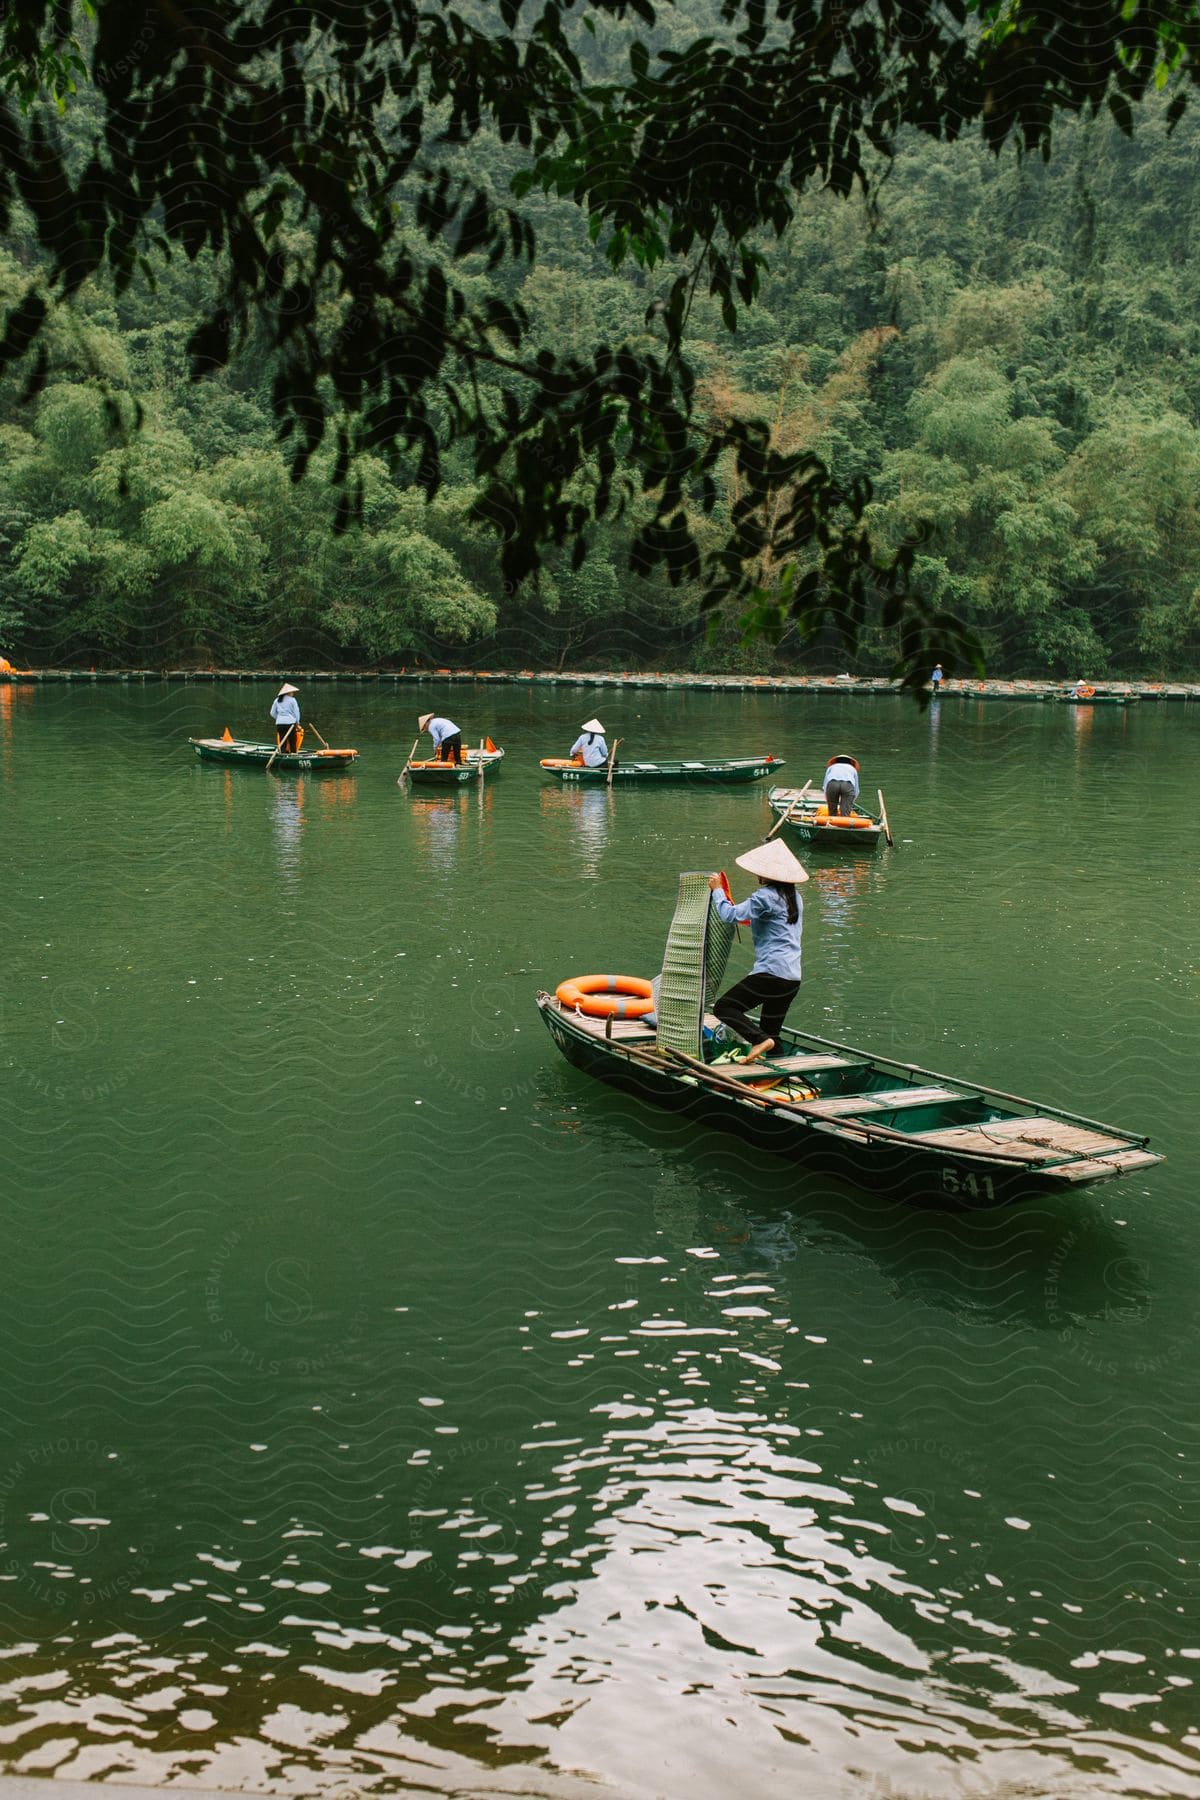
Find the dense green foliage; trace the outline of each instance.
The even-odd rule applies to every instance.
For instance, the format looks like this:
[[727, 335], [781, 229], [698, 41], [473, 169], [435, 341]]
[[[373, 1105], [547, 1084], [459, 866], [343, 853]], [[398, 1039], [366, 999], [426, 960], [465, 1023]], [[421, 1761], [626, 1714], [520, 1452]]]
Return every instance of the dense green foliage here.
[[[847, 665], [837, 608], [861, 606], [870, 572], [855, 512], [885, 552], [909, 548], [925, 641], [905, 614], [858, 631], [858, 667], [890, 667], [906, 617], [909, 654], [925, 655], [945, 615], [979, 632], [991, 668], [1148, 671], [1197, 665], [1200, 330], [1194, 250], [1196, 123], [1169, 92], [1145, 101], [1132, 140], [1105, 116], [1061, 122], [1048, 165], [957, 141], [943, 83], [922, 132], [862, 114], [845, 164], [817, 163], [829, 191], [795, 195], [804, 170], [766, 172], [775, 139], [754, 146], [754, 193], [716, 162], [703, 192], [720, 217], [722, 251], [654, 180], [654, 159], [620, 182], [611, 161], [629, 121], [595, 99], [560, 140], [476, 116], [426, 169], [415, 154], [386, 190], [388, 218], [425, 217], [419, 291], [440, 294], [437, 331], [489, 317], [472, 359], [419, 331], [381, 341], [378, 290], [320, 274], [337, 205], [284, 194], [268, 203], [275, 237], [258, 309], [233, 295], [239, 247], [223, 234], [158, 214], [188, 258], [65, 238], [67, 214], [22, 188], [0, 281], [12, 360], [0, 393], [0, 642], [19, 658], [314, 662], [336, 658], [392, 662], [470, 652], [485, 660], [764, 664], [773, 656]], [[85, 170], [99, 101], [83, 89], [54, 129], [61, 169]], [[593, 84], [640, 66], [630, 26], [612, 21], [589, 54]], [[716, 640], [703, 631], [702, 604], [715, 591], [750, 596], [749, 620], [767, 634], [743, 645], [735, 607]], [[536, 234], [536, 261], [514, 223], [515, 256], [488, 237], [539, 153], [521, 215]], [[1162, 41], [1120, 64], [1134, 98], [1165, 62]], [[299, 427], [308, 477], [296, 486], [277, 440], [279, 418]], [[1004, 116], [1033, 142], [1042, 136], [1033, 102]], [[51, 276], [72, 302], [28, 315]], [[600, 116], [610, 137], [589, 164], [582, 148]], [[341, 532], [351, 470], [361, 524]], [[326, 436], [323, 418], [340, 400], [351, 424]], [[399, 371], [406, 386], [382, 403], [375, 383]], [[856, 173], [870, 179], [871, 202], [845, 195]], [[735, 191], [753, 230], [724, 217]], [[436, 96], [448, 121], [458, 74]]]

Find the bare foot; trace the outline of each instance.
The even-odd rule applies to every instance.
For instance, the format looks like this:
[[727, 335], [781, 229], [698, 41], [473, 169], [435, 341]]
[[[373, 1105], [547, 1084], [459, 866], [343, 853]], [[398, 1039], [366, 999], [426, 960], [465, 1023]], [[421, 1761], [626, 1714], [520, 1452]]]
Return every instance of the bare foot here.
[[757, 1060], [775, 1048], [775, 1040], [770, 1037], [751, 1047], [742, 1060], [748, 1062]]

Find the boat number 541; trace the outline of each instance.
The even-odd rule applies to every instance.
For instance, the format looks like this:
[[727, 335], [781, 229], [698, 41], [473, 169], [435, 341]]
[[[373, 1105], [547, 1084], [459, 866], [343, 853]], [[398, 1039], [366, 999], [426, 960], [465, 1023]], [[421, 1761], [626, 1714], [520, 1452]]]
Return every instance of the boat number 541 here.
[[995, 1201], [995, 1190], [992, 1178], [986, 1174], [977, 1177], [973, 1172], [964, 1173], [953, 1166], [947, 1165], [942, 1170], [942, 1187], [947, 1193], [958, 1196], [963, 1195], [975, 1200], [983, 1199], [989, 1202]]

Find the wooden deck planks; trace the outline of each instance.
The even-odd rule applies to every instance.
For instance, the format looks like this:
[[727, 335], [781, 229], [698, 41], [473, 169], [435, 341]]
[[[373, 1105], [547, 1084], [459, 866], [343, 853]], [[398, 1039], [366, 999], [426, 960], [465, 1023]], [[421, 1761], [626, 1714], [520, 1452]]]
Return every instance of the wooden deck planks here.
[[1017, 1139], [1072, 1153], [1118, 1149], [1128, 1146], [1127, 1138], [1074, 1125], [1069, 1122], [1037, 1116], [993, 1120], [976, 1128], [997, 1140]]
[[890, 1090], [878, 1090], [870, 1094], [836, 1096], [828, 1099], [802, 1103], [798, 1109], [813, 1116], [833, 1118], [852, 1117], [867, 1113], [888, 1112], [907, 1107], [938, 1103], [972, 1097], [960, 1091], [943, 1087], [907, 1087]]
[[1126, 1173], [1156, 1164], [1163, 1159], [1158, 1155], [1141, 1149], [1130, 1149], [1094, 1159], [1083, 1158], [1055, 1169], [1055, 1173], [1066, 1181], [1083, 1183], [1103, 1179], [1106, 1175]]
[[913, 1143], [921, 1147], [940, 1147], [953, 1151], [966, 1151], [1033, 1163], [1053, 1162], [1061, 1155], [1059, 1151], [1009, 1138], [1002, 1141], [986, 1134], [991, 1128], [969, 1126], [938, 1129], [911, 1133]]

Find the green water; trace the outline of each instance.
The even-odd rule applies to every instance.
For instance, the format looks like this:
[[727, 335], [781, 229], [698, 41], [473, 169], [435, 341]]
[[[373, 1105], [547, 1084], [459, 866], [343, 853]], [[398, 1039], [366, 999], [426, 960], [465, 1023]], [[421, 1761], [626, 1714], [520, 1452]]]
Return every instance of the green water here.
[[[1197, 1387], [1197, 711], [1178, 705], [1099, 710], [947, 700], [923, 716], [901, 701], [506, 689], [310, 690], [301, 698], [327, 738], [362, 750], [354, 775], [301, 778], [197, 764], [187, 735], [264, 735], [265, 688], [0, 689], [2, 919], [0, 1123], [7, 1261], [0, 1458], [0, 1744], [11, 1769], [286, 1790], [658, 1795], [1200, 1794]], [[603, 1090], [560, 1059], [533, 1008], [535, 990], [589, 969], [655, 972], [680, 869], [731, 865], [768, 825], [765, 789], [564, 793], [540, 782], [536, 756], [564, 751], [593, 709], [634, 754], [775, 752], [799, 781], [844, 749], [885, 792], [897, 848], [850, 864], [809, 860], [803, 985], [792, 1023], [1148, 1132], [1171, 1160], [1145, 1175], [1050, 1202], [974, 1217], [917, 1212], [798, 1171]], [[395, 785], [420, 710], [435, 704], [509, 751], [494, 787], [424, 800]]]

